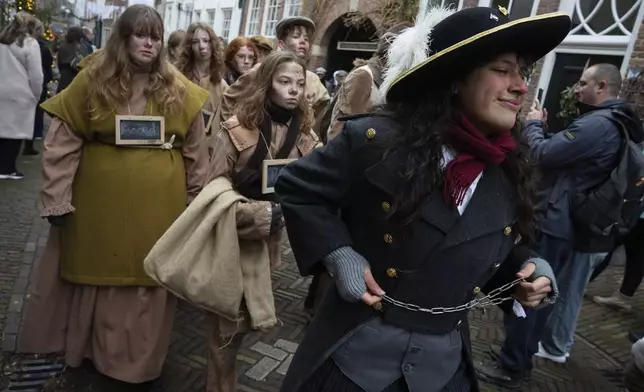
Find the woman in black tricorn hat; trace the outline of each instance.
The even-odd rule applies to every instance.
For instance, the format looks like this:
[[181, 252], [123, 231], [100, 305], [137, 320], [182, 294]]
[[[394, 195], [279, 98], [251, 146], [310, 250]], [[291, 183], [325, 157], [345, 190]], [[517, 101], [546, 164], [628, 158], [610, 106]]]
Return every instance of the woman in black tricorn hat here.
[[[413, 29], [404, 32], [392, 43], [389, 53], [390, 68], [383, 84], [388, 102], [384, 111], [347, 120], [343, 132], [327, 145], [283, 169], [276, 187], [285, 217], [291, 245], [302, 275], [310, 275], [326, 267], [334, 277], [336, 290], [330, 290], [293, 359], [281, 392], [478, 391], [471, 356], [466, 310], [501, 302], [520, 317], [524, 306], [535, 307], [554, 300], [557, 288], [549, 265], [527, 247], [533, 239], [532, 170], [516, 117], [529, 90], [525, 82], [530, 65], [558, 45], [569, 32], [570, 20], [566, 14], [549, 14], [512, 21], [504, 9], [477, 7], [450, 14], [439, 8], [423, 14]], [[414, 58], [428, 46], [429, 58]]]

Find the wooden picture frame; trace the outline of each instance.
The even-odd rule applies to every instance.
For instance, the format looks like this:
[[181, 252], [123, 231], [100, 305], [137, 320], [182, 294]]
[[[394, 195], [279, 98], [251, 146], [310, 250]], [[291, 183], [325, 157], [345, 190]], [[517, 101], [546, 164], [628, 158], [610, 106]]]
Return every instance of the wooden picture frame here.
[[290, 159], [282, 159], [264, 160], [262, 164], [262, 194], [270, 194], [274, 193], [274, 187], [280, 172], [285, 166], [294, 161], [298, 158], [292, 158]]
[[201, 109], [203, 110], [201, 110], [204, 122], [204, 129], [206, 133], [206, 134], [210, 134], [213, 121], [215, 117], [215, 113], [212, 112], [207, 110]]
[[161, 116], [143, 116], [117, 115], [115, 122], [115, 145], [162, 145], [165, 141], [165, 119]]

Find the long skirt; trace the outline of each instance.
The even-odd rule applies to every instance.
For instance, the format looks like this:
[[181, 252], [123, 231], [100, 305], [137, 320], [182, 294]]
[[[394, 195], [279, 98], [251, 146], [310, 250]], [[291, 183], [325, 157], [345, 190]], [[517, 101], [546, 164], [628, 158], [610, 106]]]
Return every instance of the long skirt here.
[[[303, 392], [364, 392], [364, 390], [343, 373], [330, 357], [314, 372], [299, 390]], [[467, 367], [465, 361], [463, 361], [452, 378], [440, 392], [467, 392], [471, 391], [470, 384], [466, 371]], [[403, 377], [391, 384], [381, 392], [409, 392], [409, 389]]]
[[18, 344], [18, 351], [22, 353], [40, 353], [65, 352], [66, 363], [72, 367], [79, 367], [85, 358], [90, 359], [98, 371], [111, 378], [130, 383], [141, 383], [159, 378], [169, 345], [177, 299], [161, 287], [124, 287], [77, 285], [64, 281], [60, 278], [60, 230], [52, 226], [44, 254], [37, 267], [34, 283], [25, 305], [25, 317]]

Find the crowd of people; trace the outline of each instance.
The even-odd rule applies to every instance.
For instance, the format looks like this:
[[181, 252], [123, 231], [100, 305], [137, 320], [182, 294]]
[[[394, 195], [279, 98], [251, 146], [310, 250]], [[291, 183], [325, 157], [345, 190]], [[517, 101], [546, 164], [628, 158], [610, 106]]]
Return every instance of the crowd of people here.
[[[302, 15], [283, 19], [276, 25], [276, 49], [266, 37], [238, 37], [225, 45], [209, 25], [199, 21], [169, 35], [165, 48], [163, 20], [154, 8], [133, 4], [118, 19], [104, 49], [91, 47], [91, 32], [72, 28], [57, 55], [60, 78], [56, 95], [45, 101], [52, 59], [41, 55], [42, 22], [21, 12], [0, 35], [0, 71], [21, 74], [0, 88], [0, 178], [21, 178], [14, 164], [21, 141], [39, 137], [43, 111], [52, 116], [43, 151], [42, 214], [52, 227], [28, 302], [18, 351], [26, 353], [64, 352], [69, 367], [82, 366], [86, 358], [108, 382], [120, 382], [119, 390], [147, 390], [160, 375], [168, 351], [177, 297], [206, 309], [209, 332], [206, 392], [236, 391], [236, 357], [247, 333], [278, 325], [269, 271], [279, 265], [286, 233], [302, 276], [314, 276], [306, 302], [312, 320], [281, 387], [282, 392], [447, 392], [478, 391], [477, 378], [516, 390], [529, 381], [534, 355], [562, 363], [569, 357], [584, 290], [598, 265], [625, 240], [630, 261], [638, 257], [637, 240], [613, 236], [611, 229], [597, 232], [604, 210], [583, 221], [576, 214], [576, 206], [598, 210], [592, 197], [622, 161], [624, 141], [644, 142], [644, 131], [637, 115], [619, 95], [622, 79], [617, 67], [598, 63], [585, 70], [576, 87], [582, 114], [565, 130], [546, 129], [547, 113], [537, 101], [522, 120], [531, 67], [569, 34], [571, 18], [558, 12], [514, 21], [503, 8], [476, 7], [459, 10], [421, 6], [415, 24], [403, 23], [385, 30], [371, 59], [357, 60], [351, 72], [337, 70], [327, 82], [325, 68], [306, 69], [316, 24]], [[467, 316], [469, 309], [498, 305], [504, 310], [505, 344], [487, 363], [473, 364]], [[160, 144], [129, 142], [119, 134], [122, 119], [153, 122], [162, 132]], [[640, 263], [631, 262], [640, 279], [627, 279], [615, 296], [594, 301], [629, 310], [628, 303], [644, 273]], [[642, 228], [626, 218], [616, 222], [638, 236]], [[3, 100], [9, 91], [14, 98], [11, 108]], [[270, 167], [281, 167], [276, 183]]]

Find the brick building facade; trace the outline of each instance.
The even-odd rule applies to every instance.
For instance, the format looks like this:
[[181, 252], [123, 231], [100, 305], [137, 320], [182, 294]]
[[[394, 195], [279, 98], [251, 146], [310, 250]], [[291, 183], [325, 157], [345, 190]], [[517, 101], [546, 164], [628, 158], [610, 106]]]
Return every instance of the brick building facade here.
[[[641, 23], [644, 10], [644, 0], [429, 0], [435, 2], [441, 1], [459, 8], [478, 6], [505, 6], [514, 17], [522, 17], [560, 11], [572, 16], [573, 22], [572, 32], [561, 45], [538, 62], [530, 82], [530, 95], [526, 107], [532, 103], [539, 89], [543, 89], [542, 102], [551, 114], [549, 121], [554, 126], [560, 125], [555, 115], [558, 111], [560, 92], [577, 81], [585, 65], [603, 62], [615, 64], [625, 77], [644, 67], [644, 30]], [[375, 47], [374, 41], [378, 35], [378, 27], [376, 22], [360, 34], [350, 32], [343, 22], [343, 17], [354, 12], [368, 12], [372, 9], [374, 0], [330, 0], [332, 5], [316, 16], [317, 29], [312, 48], [311, 67], [325, 66], [329, 72], [342, 68], [351, 68], [348, 58], [357, 57], [368, 58]], [[243, 14], [242, 27], [243, 34], [256, 33], [269, 36], [274, 35], [274, 25], [281, 17], [307, 11], [298, 7], [294, 9], [292, 5], [300, 0], [248, 0]], [[362, 46], [357, 41], [356, 36], [362, 37]], [[318, 0], [317, 5], [325, 1]]]

